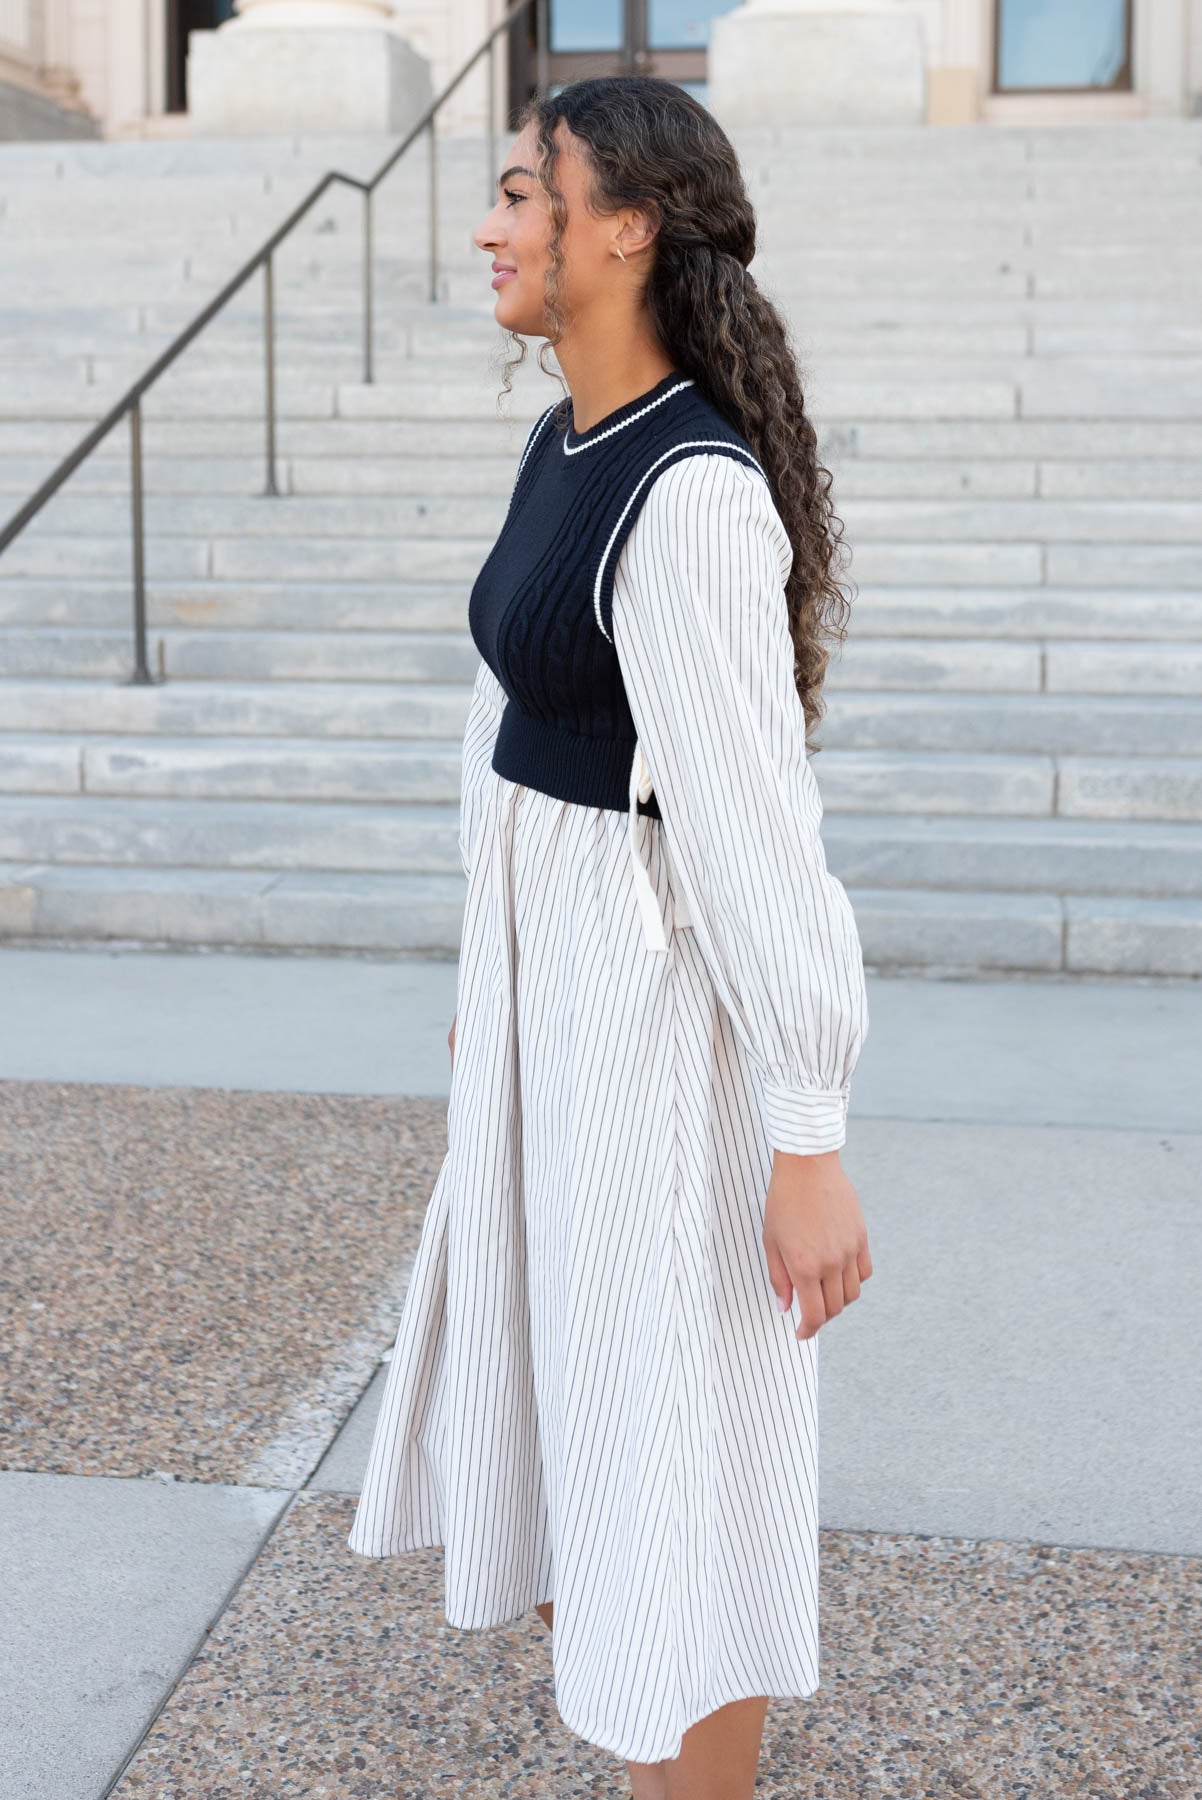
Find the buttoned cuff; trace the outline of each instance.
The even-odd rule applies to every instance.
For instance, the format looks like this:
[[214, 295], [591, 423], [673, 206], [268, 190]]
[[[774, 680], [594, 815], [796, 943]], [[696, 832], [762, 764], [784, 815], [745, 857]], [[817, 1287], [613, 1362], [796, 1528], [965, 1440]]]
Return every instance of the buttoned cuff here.
[[832, 1090], [796, 1088], [768, 1082], [763, 1087], [762, 1116], [766, 1134], [772, 1149], [790, 1153], [816, 1154], [838, 1149], [845, 1143], [850, 1085]]

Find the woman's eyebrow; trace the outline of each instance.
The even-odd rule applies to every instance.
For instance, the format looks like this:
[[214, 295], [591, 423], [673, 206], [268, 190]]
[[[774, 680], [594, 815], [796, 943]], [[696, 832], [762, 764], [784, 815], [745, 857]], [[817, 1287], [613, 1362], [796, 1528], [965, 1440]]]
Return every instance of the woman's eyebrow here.
[[498, 188], [506, 181], [516, 175], [524, 175], [537, 179], [534, 171], [521, 165], [513, 165], [502, 172], [497, 181]]

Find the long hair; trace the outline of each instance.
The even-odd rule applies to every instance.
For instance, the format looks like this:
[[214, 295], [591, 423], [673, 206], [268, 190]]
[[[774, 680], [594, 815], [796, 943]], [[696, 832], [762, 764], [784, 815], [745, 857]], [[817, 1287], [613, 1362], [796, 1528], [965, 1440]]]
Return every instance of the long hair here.
[[[669, 356], [747, 441], [766, 474], [794, 553], [786, 594], [797, 687], [804, 711], [807, 738], [826, 711], [822, 688], [832, 643], [844, 640], [851, 598], [836, 577], [843, 564], [842, 523], [831, 506], [831, 474], [818, 460], [816, 431], [807, 415], [798, 364], [785, 320], [748, 271], [756, 249], [756, 220], [735, 150], [712, 114], [682, 87], [665, 79], [638, 75], [580, 79], [550, 97], [532, 96], [518, 115], [517, 131], [537, 123], [538, 176], [549, 198], [552, 226], [545, 292], [547, 339], [537, 358], [545, 373], [563, 378], [542, 360], [561, 338], [566, 323], [558, 289], [568, 208], [555, 179], [558, 151], [554, 131], [560, 119], [580, 141], [590, 175], [588, 204], [598, 217], [628, 206], [646, 209], [658, 226], [643, 298], [657, 337]], [[503, 365], [504, 392], [510, 392], [510, 373], [526, 359], [527, 343], [509, 334], [520, 350]], [[561, 404], [566, 420], [571, 394]]]

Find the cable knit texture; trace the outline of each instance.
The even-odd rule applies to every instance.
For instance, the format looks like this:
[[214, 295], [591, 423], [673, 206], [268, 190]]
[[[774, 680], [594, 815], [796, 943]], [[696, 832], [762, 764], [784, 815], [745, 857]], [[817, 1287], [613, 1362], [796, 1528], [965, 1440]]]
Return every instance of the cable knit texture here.
[[[494, 748], [493, 769], [509, 780], [579, 804], [629, 812], [631, 768], [638, 737], [612, 638], [613, 574], [624, 543], [655, 478], [673, 462], [701, 451], [738, 458], [768, 480], [745, 439], [688, 378], [676, 371], [581, 434], [556, 422], [557, 403], [544, 411], [527, 440], [504, 525], [474, 585], [469, 606], [470, 631], [481, 654], [509, 698]], [[638, 812], [661, 817], [655, 794], [638, 802]]]

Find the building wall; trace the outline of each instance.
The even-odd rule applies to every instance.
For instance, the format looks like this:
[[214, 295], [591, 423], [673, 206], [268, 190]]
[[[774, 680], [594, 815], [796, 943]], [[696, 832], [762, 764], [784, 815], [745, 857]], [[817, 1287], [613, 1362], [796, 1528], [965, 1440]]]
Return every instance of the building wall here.
[[[993, 0], [892, 0], [920, 14], [928, 50], [928, 123], [1065, 121], [1122, 116], [1177, 116], [1199, 112], [1202, 93], [1202, 0], [1135, 0], [1133, 94], [991, 95]], [[107, 137], [150, 131], [165, 105], [165, 25], [167, 0], [0, 0], [0, 77], [61, 98], [72, 90], [96, 117]], [[501, 0], [395, 0], [395, 29], [430, 61], [435, 91], [446, 84], [504, 10]], [[449, 131], [480, 131], [485, 124], [487, 105], [482, 68], [450, 102], [442, 120]], [[504, 53], [498, 58], [498, 94], [505, 94]]]

